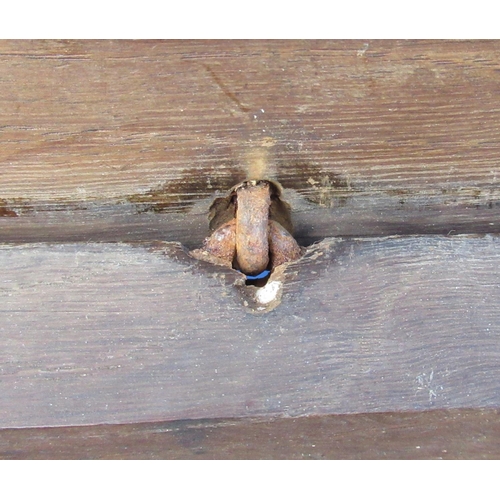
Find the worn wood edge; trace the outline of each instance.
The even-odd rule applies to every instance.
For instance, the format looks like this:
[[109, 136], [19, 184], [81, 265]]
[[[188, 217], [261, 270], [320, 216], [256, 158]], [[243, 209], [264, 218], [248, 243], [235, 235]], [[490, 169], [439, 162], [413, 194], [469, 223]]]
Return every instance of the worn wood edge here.
[[[294, 228], [294, 237], [303, 247], [327, 237], [373, 237], [393, 235], [410, 235], [427, 234], [431, 235], [500, 233], [500, 204], [473, 204], [445, 205], [428, 201], [424, 204], [415, 202], [401, 203], [388, 200], [370, 200], [358, 206], [354, 203], [328, 208], [304, 202], [298, 195], [287, 198], [292, 201], [292, 220]], [[110, 242], [152, 240], [178, 241], [191, 249], [199, 247], [209, 233], [208, 208], [214, 197], [210, 197], [185, 212], [138, 212], [134, 206], [129, 204], [108, 205], [90, 204], [81, 206], [77, 209], [39, 211], [13, 216], [0, 217], [0, 243], [64, 242]], [[15, 209], [5, 208], [13, 213]]]
[[305, 459], [500, 459], [500, 414], [498, 409], [467, 409], [435, 410], [422, 412], [382, 413], [312, 416], [288, 418], [207, 419], [86, 426], [0, 429], [0, 459], [20, 460], [27, 459]]

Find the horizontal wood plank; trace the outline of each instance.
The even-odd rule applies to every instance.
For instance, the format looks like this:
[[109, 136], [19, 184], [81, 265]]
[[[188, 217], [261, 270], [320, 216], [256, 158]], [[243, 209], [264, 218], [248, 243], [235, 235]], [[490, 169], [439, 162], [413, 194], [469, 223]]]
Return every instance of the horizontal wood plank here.
[[[121, 241], [129, 232], [164, 231], [167, 240], [187, 242], [191, 238], [193, 210], [198, 215], [197, 204], [257, 172], [277, 180], [290, 190], [300, 227], [311, 226], [311, 216], [317, 220], [314, 236], [405, 234], [405, 216], [414, 233], [472, 232], [476, 207], [482, 211], [480, 232], [497, 231], [499, 203], [498, 178], [500, 95], [498, 84], [499, 41], [400, 41], [396, 40], [180, 41], [11, 41], [0, 42], [0, 102], [0, 238], [4, 241], [31, 241], [44, 236], [59, 241], [69, 232], [67, 240], [106, 238], [103, 226], [114, 224], [111, 232]], [[173, 215], [145, 229], [144, 213]], [[79, 226], [89, 229], [81, 232], [69, 223], [63, 211], [74, 213]], [[433, 214], [440, 214], [442, 222], [437, 229], [432, 222]], [[340, 214], [340, 228], [329, 223]], [[107, 219], [111, 205], [117, 216]], [[423, 211], [421, 219], [408, 213]]]
[[157, 243], [148, 247], [122, 244], [4, 245], [0, 247], [1, 284], [0, 365], [2, 381], [0, 396], [0, 427], [32, 427], [188, 419], [360, 413], [462, 408], [499, 408], [500, 297], [499, 242], [495, 236], [477, 237], [414, 237], [362, 239], [329, 239], [309, 249], [307, 256], [287, 268], [283, 277], [272, 277], [279, 306], [267, 313], [258, 309], [269, 300], [253, 295], [256, 289], [245, 286], [239, 272], [190, 259], [179, 245]]
[[0, 430], [0, 459], [246, 459], [451, 459], [498, 459], [500, 455], [500, 418], [497, 410], [438, 410], [436, 411], [380, 414], [336, 415], [295, 418], [264, 419], [196, 420], [136, 424]]
[[[73, 242], [102, 242], [145, 241], [156, 239], [172, 242], [179, 242], [191, 249], [200, 247], [204, 239], [209, 233], [208, 212], [211, 198], [198, 204], [186, 213], [157, 213], [153, 210], [144, 212], [138, 211], [136, 206], [101, 206], [93, 204], [84, 204], [64, 210], [37, 210], [27, 216], [0, 218], [0, 243]], [[462, 206], [422, 205], [417, 202], [401, 204], [386, 200], [368, 200], [359, 206], [349, 205], [329, 210], [307, 206], [297, 197], [288, 192], [285, 199], [292, 202], [293, 212], [294, 236], [301, 245], [308, 246], [325, 238], [406, 235], [444, 235], [500, 233], [500, 206], [486, 206], [467, 204]]]

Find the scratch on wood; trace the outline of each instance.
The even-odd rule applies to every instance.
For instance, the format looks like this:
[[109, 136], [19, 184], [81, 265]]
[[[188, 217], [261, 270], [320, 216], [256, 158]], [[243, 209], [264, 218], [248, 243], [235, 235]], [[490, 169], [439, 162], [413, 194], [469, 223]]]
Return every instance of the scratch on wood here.
[[203, 64], [203, 65], [212, 78], [225, 95], [237, 105], [238, 109], [246, 113], [250, 111], [250, 108], [242, 103], [234, 93], [230, 91], [220, 78], [208, 64]]

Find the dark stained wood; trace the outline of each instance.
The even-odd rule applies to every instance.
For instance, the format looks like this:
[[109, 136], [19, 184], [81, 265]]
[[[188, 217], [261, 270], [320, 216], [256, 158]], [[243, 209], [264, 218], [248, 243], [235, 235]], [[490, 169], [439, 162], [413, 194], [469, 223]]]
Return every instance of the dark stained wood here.
[[[144, 241], [155, 239], [180, 242], [189, 248], [198, 248], [208, 233], [208, 210], [211, 198], [200, 209], [189, 213], [138, 213], [134, 207], [104, 207], [93, 205], [84, 205], [81, 209], [61, 211], [41, 211], [29, 217], [4, 217], [0, 219], [0, 243], [73, 242], [103, 242]], [[435, 235], [479, 234], [500, 233], [500, 207], [465, 206], [461, 207], [438, 206], [434, 207], [422, 206], [416, 203], [406, 205], [394, 204], [384, 207], [378, 203], [368, 202], [361, 207], [340, 207], [332, 211], [313, 208], [305, 211], [295, 211], [292, 215], [294, 226], [294, 236], [301, 245], [307, 246], [326, 237], [381, 236], [422, 234]]]
[[298, 418], [203, 420], [55, 428], [14, 429], [0, 430], [0, 459], [241, 459], [481, 459], [500, 459], [500, 419], [497, 410], [439, 410], [426, 412], [315, 416]]
[[167, 420], [409, 411], [446, 408], [497, 408], [500, 404], [500, 308], [499, 239], [490, 237], [421, 237], [345, 240], [326, 240], [309, 250], [304, 259], [290, 265], [283, 275], [273, 275], [266, 289], [245, 286], [242, 275], [229, 269], [190, 259], [178, 245], [160, 243], [148, 248], [123, 244], [7, 245], [0, 247], [0, 264], [2, 270], [0, 360], [2, 387], [0, 394], [0, 427], [51, 426]]

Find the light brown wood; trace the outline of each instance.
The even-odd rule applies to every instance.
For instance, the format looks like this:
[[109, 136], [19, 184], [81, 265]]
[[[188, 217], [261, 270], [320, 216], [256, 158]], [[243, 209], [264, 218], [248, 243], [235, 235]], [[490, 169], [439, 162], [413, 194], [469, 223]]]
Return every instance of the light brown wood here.
[[[498, 179], [500, 92], [498, 85], [499, 49], [498, 41], [261, 41], [2, 41], [0, 50], [2, 116], [0, 150], [0, 237], [29, 241], [27, 226], [54, 240], [109, 238], [103, 227], [111, 206], [116, 213], [111, 231], [121, 241], [131, 232], [144, 240], [144, 232], [159, 232], [188, 244], [193, 235], [193, 214], [196, 220], [196, 245], [205, 237], [203, 216], [207, 204], [197, 208], [191, 203], [204, 200], [246, 178], [256, 162], [252, 152], [260, 148], [267, 151], [267, 175], [281, 182], [295, 197], [293, 205], [304, 242], [327, 236], [407, 233], [407, 218], [414, 232], [469, 231], [477, 215], [490, 230], [498, 230]], [[146, 210], [173, 215], [154, 223], [140, 214]], [[61, 209], [68, 209], [78, 223], [70, 224]]]

